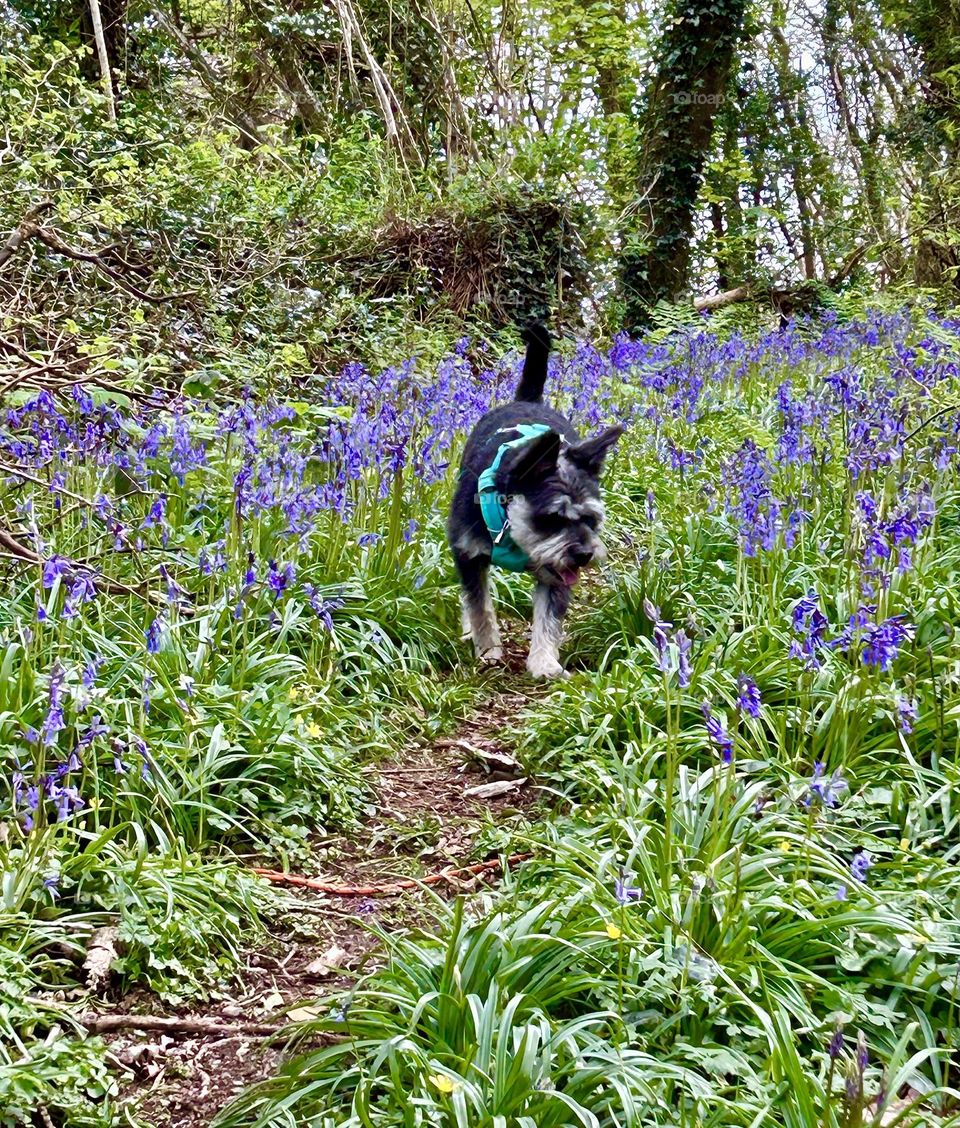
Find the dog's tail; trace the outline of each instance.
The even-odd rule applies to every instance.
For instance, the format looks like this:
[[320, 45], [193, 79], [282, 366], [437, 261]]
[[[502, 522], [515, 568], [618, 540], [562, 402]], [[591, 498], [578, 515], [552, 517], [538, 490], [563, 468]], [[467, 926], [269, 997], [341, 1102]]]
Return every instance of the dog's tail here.
[[544, 387], [547, 376], [547, 366], [551, 345], [551, 336], [546, 327], [538, 322], [523, 329], [522, 338], [526, 341], [527, 349], [520, 382], [515, 395], [515, 401], [536, 403], [542, 401]]

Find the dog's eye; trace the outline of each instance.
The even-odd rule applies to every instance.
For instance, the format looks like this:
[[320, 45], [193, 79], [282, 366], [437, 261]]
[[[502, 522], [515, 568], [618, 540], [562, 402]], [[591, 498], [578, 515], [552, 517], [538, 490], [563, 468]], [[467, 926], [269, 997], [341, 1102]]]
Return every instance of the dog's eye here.
[[594, 514], [588, 514], [582, 517], [581, 522], [583, 524], [592, 531], [596, 531], [599, 525], [599, 520]]
[[537, 519], [537, 526], [546, 534], [552, 534], [562, 532], [569, 524], [569, 520], [560, 514], [544, 514]]

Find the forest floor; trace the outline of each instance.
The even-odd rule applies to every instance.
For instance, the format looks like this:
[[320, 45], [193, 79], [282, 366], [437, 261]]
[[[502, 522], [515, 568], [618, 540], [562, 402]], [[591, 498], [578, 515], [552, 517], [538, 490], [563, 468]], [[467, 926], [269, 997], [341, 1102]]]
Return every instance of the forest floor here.
[[245, 965], [235, 982], [200, 1007], [169, 1008], [147, 991], [128, 993], [110, 1013], [131, 1020], [159, 1018], [164, 1029], [125, 1029], [106, 1035], [123, 1078], [122, 1101], [136, 1110], [137, 1119], [160, 1128], [206, 1128], [222, 1108], [248, 1086], [272, 1074], [281, 1065], [286, 1039], [270, 1035], [269, 1029], [324, 1014], [339, 1003], [359, 977], [378, 962], [378, 929], [390, 932], [429, 924], [431, 897], [479, 890], [499, 880], [499, 870], [444, 875], [437, 883], [399, 893], [386, 891], [398, 880], [425, 877], [480, 861], [497, 853], [483, 848], [484, 829], [525, 825], [543, 808], [543, 797], [533, 780], [523, 777], [501, 735], [537, 691], [522, 678], [525, 646], [508, 642], [501, 687], [480, 699], [452, 733], [428, 743], [412, 742], [394, 758], [371, 767], [369, 784], [377, 809], [359, 834], [324, 841], [319, 877], [325, 882], [378, 891], [347, 896], [305, 889], [292, 891], [285, 910], [272, 921], [271, 930], [263, 945], [247, 953]]

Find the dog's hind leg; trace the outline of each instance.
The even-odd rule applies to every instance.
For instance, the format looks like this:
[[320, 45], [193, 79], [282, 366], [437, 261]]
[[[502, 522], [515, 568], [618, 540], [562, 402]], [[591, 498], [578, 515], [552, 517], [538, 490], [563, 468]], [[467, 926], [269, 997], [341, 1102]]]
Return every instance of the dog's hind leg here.
[[528, 672], [534, 677], [553, 678], [564, 676], [565, 672], [559, 660], [559, 650], [562, 639], [562, 621], [570, 602], [570, 588], [537, 583], [533, 597], [533, 622], [530, 649], [527, 661]]
[[502, 654], [501, 638], [495, 612], [489, 590], [489, 559], [485, 557], [469, 557], [457, 554], [456, 563], [462, 585], [463, 613], [463, 624], [473, 641], [477, 657], [483, 662], [492, 663], [500, 661]]

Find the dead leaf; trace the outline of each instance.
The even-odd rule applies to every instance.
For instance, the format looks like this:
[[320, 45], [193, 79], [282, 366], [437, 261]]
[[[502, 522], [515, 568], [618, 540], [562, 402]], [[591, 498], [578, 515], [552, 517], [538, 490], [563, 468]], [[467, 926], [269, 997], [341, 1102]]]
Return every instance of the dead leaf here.
[[334, 942], [322, 955], [309, 963], [304, 970], [305, 975], [315, 978], [323, 978], [329, 976], [342, 966], [348, 953]]
[[287, 1018], [292, 1022], [301, 1022], [310, 1021], [320, 1017], [321, 1013], [320, 1008], [309, 1006], [303, 1006], [291, 1010], [287, 1012]]
[[466, 789], [464, 795], [472, 798], [489, 799], [501, 796], [520, 789], [527, 781], [526, 777], [514, 780], [504, 780], [487, 783]]
[[262, 1000], [261, 1004], [262, 1010], [273, 1010], [283, 1005], [285, 1001], [283, 995], [275, 991], [268, 995]]
[[515, 774], [519, 769], [519, 763], [513, 756], [500, 751], [476, 749], [476, 756], [484, 765], [487, 771], [492, 774]]
[[88, 988], [92, 991], [98, 991], [109, 982], [112, 964], [118, 956], [116, 945], [119, 933], [118, 927], [111, 926], [95, 929], [89, 940], [83, 965]]

